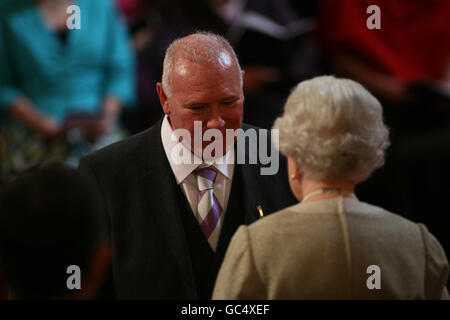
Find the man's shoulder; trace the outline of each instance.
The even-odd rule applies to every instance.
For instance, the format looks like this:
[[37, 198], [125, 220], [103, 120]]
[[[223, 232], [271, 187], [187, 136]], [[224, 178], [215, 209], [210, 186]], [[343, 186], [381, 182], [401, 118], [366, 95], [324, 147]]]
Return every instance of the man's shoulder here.
[[242, 123], [241, 129], [245, 131], [249, 130], [253, 130], [258, 131], [262, 130], [267, 131], [270, 135], [271, 130], [269, 129], [264, 128], [253, 125], [246, 123]]
[[244, 133], [241, 137], [246, 137], [250, 138], [253, 137], [257, 140], [253, 141], [250, 139], [245, 139], [246, 143], [245, 144], [247, 149], [249, 147], [249, 143], [256, 143], [255, 147], [258, 149], [262, 146], [261, 145], [265, 143], [268, 146], [273, 143], [272, 138], [272, 130], [270, 129], [263, 128], [245, 123], [243, 123], [241, 127]]
[[241, 127], [244, 131], [250, 129], [258, 130], [262, 128], [249, 124], [245, 123], [244, 124], [243, 122]]

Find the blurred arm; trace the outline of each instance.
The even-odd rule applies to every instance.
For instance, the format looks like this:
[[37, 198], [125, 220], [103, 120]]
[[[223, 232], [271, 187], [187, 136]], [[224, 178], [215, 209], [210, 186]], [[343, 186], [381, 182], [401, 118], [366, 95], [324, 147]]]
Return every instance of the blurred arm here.
[[55, 137], [60, 134], [60, 129], [56, 121], [52, 118], [48, 116], [43, 116], [38, 114], [32, 104], [29, 100], [23, 97], [20, 97], [12, 103], [7, 109], [9, 114], [14, 118], [18, 120], [26, 126], [39, 134], [45, 137]]
[[443, 81], [449, 83], [450, 83], [450, 56], [449, 59], [447, 66], [446, 73], [445, 73]]
[[449, 299], [448, 293], [445, 287], [448, 279], [449, 271], [449, 267], [445, 252], [439, 242], [428, 230], [425, 225], [419, 224], [424, 244], [426, 264], [426, 272], [425, 276], [426, 282], [426, 299]]
[[241, 226], [236, 232], [232, 239], [221, 267], [217, 278], [212, 298], [216, 300], [254, 299], [267, 299], [265, 289], [258, 274], [255, 264], [250, 242], [248, 230], [246, 226]]
[[0, 24], [0, 105], [0, 112], [4, 112], [16, 119], [29, 128], [45, 137], [52, 137], [59, 134], [59, 130], [55, 121], [50, 117], [39, 115], [36, 110], [31, 101], [24, 97], [22, 93], [15, 85], [14, 80], [11, 57], [7, 50], [6, 40], [4, 32], [4, 28], [2, 24]]
[[7, 50], [7, 46], [5, 37], [4, 32], [4, 28], [0, 21], [0, 86], [0, 111], [3, 111], [11, 106], [13, 102], [17, 100], [21, 93], [14, 85], [13, 76], [11, 68], [12, 63], [11, 62], [10, 56]]
[[398, 79], [389, 75], [375, 70], [360, 61], [351, 55], [343, 53], [338, 55], [333, 59], [333, 63], [336, 69], [343, 74], [352, 78], [361, 83], [365, 86], [377, 96], [386, 99], [399, 103], [408, 103], [412, 99], [408, 93], [408, 87]]
[[110, 12], [108, 21], [107, 22], [109, 27], [108, 34], [108, 56], [106, 58], [107, 63], [106, 70], [105, 97], [103, 107], [103, 113], [112, 114], [118, 115], [122, 106], [130, 106], [134, 103], [135, 95], [135, 67], [134, 54], [123, 18], [112, 3], [109, 7]]

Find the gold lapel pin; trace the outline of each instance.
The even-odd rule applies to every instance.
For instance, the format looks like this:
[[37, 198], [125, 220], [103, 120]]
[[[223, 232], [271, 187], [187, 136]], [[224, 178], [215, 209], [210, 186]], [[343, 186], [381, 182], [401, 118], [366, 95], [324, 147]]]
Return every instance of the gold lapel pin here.
[[261, 205], [257, 205], [256, 207], [259, 213], [260, 217], [260, 218], [264, 217], [264, 215]]

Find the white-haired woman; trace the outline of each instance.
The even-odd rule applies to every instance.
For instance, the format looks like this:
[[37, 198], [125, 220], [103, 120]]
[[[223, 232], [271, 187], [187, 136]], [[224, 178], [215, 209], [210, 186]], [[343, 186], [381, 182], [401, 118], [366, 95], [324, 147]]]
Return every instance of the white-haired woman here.
[[355, 186], [364, 180], [377, 168], [383, 165], [385, 151], [389, 144], [388, 131], [383, 122], [382, 106], [364, 87], [352, 80], [323, 76], [300, 83], [288, 98], [283, 115], [275, 121], [274, 128], [279, 130], [279, 150], [287, 156], [291, 189], [300, 203], [271, 215], [249, 226], [241, 226], [232, 239], [217, 279], [213, 298], [218, 299], [433, 299], [449, 298], [445, 286], [448, 275], [448, 262], [440, 244], [424, 225], [414, 223], [388, 211], [359, 201], [354, 193]]

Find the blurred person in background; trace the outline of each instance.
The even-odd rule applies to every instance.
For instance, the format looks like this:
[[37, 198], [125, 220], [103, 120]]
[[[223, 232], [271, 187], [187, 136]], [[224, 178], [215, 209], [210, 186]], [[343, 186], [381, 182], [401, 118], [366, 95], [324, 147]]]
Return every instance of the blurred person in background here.
[[[90, 1], [86, 0], [36, 0], [14, 1], [7, 0], [0, 3], [0, 119], [6, 142], [6, 158], [0, 166], [3, 179], [30, 166], [51, 161], [63, 162], [75, 167], [80, 156], [122, 138], [125, 134], [120, 130], [119, 117], [123, 108], [133, 104], [134, 96], [134, 60], [125, 25], [111, 0]], [[67, 22], [70, 16], [66, 9], [75, 3], [80, 9], [80, 29], [68, 29]]]
[[[355, 186], [363, 181], [377, 168], [383, 165], [385, 151], [389, 144], [388, 129], [384, 124], [382, 105], [362, 86], [352, 80], [323, 76], [300, 83], [288, 98], [283, 115], [275, 121], [274, 128], [279, 130], [279, 151], [288, 157], [288, 170], [291, 190], [300, 203], [277, 212], [248, 226], [241, 226], [233, 237], [218, 275], [213, 296], [214, 299], [449, 299], [445, 286], [449, 270], [447, 258], [440, 244], [423, 224], [417, 224], [379, 207], [359, 201], [355, 194]], [[369, 279], [374, 271], [367, 272], [369, 266], [378, 266], [378, 281]]]
[[4, 161], [3, 160], [5, 156], [5, 152], [6, 144], [4, 136], [2, 132], [1, 126], [0, 128], [0, 161]]
[[[450, 3], [446, 0], [394, 0], [390, 1], [352, 0], [324, 0], [320, 7], [318, 17], [318, 39], [323, 52], [328, 58], [332, 71], [364, 84], [383, 104], [386, 123], [391, 129], [392, 146], [387, 155], [387, 165], [358, 187], [358, 191], [362, 199], [403, 214], [408, 218], [425, 223], [440, 240], [448, 255], [450, 251], [450, 234], [447, 229], [450, 224], [450, 202], [448, 196], [450, 189], [450, 171], [448, 164], [450, 157]], [[369, 29], [365, 23], [373, 13], [367, 13], [367, 7], [377, 5], [380, 10], [380, 29]]]
[[315, 11], [318, 1], [311, 1], [301, 4], [297, 1], [279, 0], [210, 0], [213, 9], [226, 24], [227, 28], [225, 35], [236, 50], [245, 72], [244, 79], [244, 89], [246, 96], [246, 108], [244, 118], [250, 123], [265, 128], [270, 128], [275, 118], [281, 114], [285, 98], [295, 84], [302, 80], [312, 77], [321, 73], [320, 59], [312, 36], [315, 25]]
[[[0, 191], [0, 278], [0, 283], [6, 287], [1, 289], [8, 295], [0, 298], [19, 299], [93, 299], [101, 285], [111, 260], [111, 253], [108, 245], [103, 239], [99, 215], [101, 204], [98, 195], [89, 182], [78, 171], [56, 167], [47, 167], [39, 169], [35, 168], [22, 173], [13, 181], [5, 185]], [[67, 282], [71, 274], [67, 272], [68, 267], [76, 264], [80, 269], [80, 289], [69, 290]]]
[[[450, 82], [450, 3], [444, 0], [419, 0], [413, 1], [401, 0], [385, 1], [353, 0], [333, 1], [325, 0], [320, 7], [319, 18], [318, 38], [325, 53], [329, 55], [332, 66], [340, 73], [346, 74], [366, 85], [377, 97], [389, 103], [386, 107], [388, 125], [396, 129], [417, 131], [418, 129], [433, 128], [442, 124], [448, 124], [448, 118], [440, 119], [432, 103], [429, 99], [422, 101], [418, 86], [436, 86], [436, 91]], [[378, 5], [380, 9], [380, 29], [369, 29], [366, 24], [370, 14], [365, 12], [370, 5]], [[410, 113], [406, 119], [404, 109]]]

